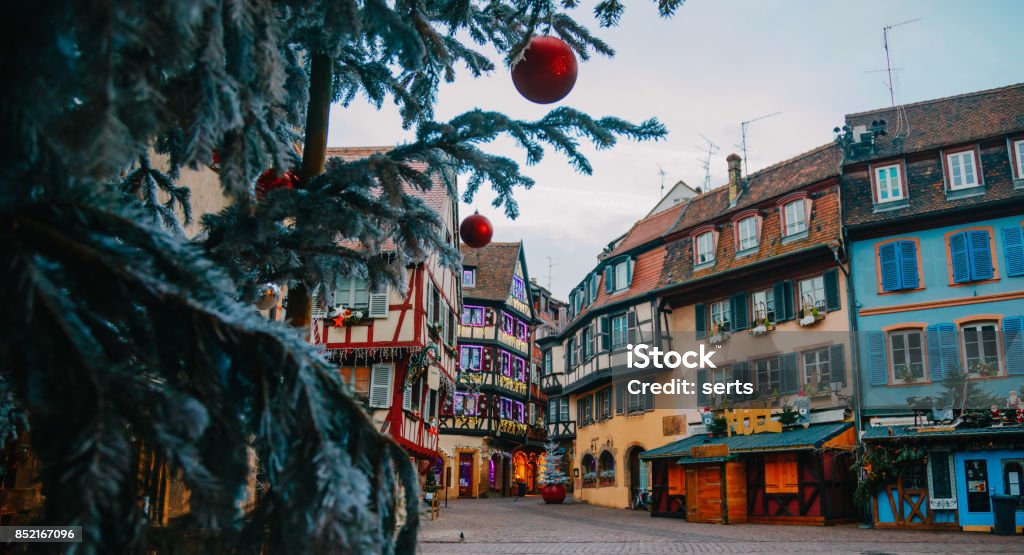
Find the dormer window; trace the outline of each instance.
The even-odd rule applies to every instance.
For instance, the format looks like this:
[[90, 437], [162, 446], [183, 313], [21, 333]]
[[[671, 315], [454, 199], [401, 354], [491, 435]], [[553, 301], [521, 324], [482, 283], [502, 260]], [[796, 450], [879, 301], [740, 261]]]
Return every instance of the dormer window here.
[[739, 252], [752, 249], [758, 246], [757, 216], [750, 216], [739, 221], [736, 227], [738, 239], [737, 250]]
[[700, 234], [696, 237], [694, 242], [695, 246], [695, 264], [700, 265], [712, 263], [715, 259], [714, 235], [712, 231], [708, 231]]
[[629, 288], [632, 277], [633, 267], [633, 260], [630, 258], [618, 258], [607, 266], [604, 271], [605, 289], [606, 294], [612, 294]]
[[873, 171], [875, 194], [875, 200], [877, 204], [881, 204], [904, 199], [905, 198], [902, 180], [901, 167], [898, 163], [874, 168]]
[[783, 221], [783, 233], [784, 237], [794, 236], [803, 233], [807, 231], [806, 199], [799, 199], [788, 203], [784, 206]]
[[946, 157], [946, 166], [948, 186], [951, 191], [966, 189], [980, 186], [981, 184], [976, 155], [976, 151], [973, 149], [947, 154]]
[[526, 288], [524, 280], [518, 276], [513, 276], [512, 291], [513, 297], [521, 301], [526, 302]]
[[474, 287], [476, 282], [476, 268], [464, 268], [462, 281], [463, 287]]

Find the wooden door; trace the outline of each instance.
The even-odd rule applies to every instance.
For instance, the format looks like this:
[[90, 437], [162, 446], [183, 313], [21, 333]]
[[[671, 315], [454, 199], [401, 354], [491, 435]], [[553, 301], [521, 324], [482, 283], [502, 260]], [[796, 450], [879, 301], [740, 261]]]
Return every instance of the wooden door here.
[[686, 468], [686, 508], [687, 520], [696, 522], [698, 519], [698, 471], [696, 467], [691, 466]]
[[698, 466], [697, 487], [697, 522], [705, 522], [718, 523], [722, 522], [722, 476], [720, 464]]

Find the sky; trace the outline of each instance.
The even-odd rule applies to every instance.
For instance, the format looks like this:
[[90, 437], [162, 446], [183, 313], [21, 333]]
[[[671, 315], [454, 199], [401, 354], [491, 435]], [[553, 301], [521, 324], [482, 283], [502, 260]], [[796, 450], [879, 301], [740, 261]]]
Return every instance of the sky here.
[[[520, 161], [522, 171], [537, 182], [533, 189], [516, 191], [521, 213], [514, 222], [490, 204], [495, 196], [485, 189], [469, 204], [459, 205], [462, 218], [476, 210], [493, 221], [495, 241], [524, 241], [529, 275], [563, 299], [594, 268], [600, 250], [647, 214], [659, 200], [662, 180], [666, 191], [680, 179], [692, 186], [702, 186], [706, 175], [700, 161], [707, 155], [703, 134], [720, 148], [709, 158], [712, 188], [727, 182], [726, 155], [739, 150], [741, 122], [777, 112], [782, 113], [750, 124], [747, 135], [748, 169], [752, 172], [831, 141], [845, 114], [889, 106], [886, 66], [882, 27], [916, 19], [889, 31], [889, 48], [897, 103], [915, 102], [1024, 82], [1024, 0], [864, 0], [853, 2], [810, 0], [688, 0], [671, 19], [659, 19], [653, 0], [631, 0], [617, 29], [599, 29], [592, 15], [593, 0], [571, 12], [617, 51], [613, 58], [595, 56], [581, 65], [574, 90], [559, 103], [545, 106], [530, 103], [517, 93], [499, 54], [489, 51], [497, 70], [477, 80], [464, 71], [440, 89], [435, 119], [442, 121], [474, 108], [499, 111], [518, 119], [538, 119], [554, 107], [567, 105], [596, 116], [615, 115], [637, 123], [655, 116], [670, 130], [666, 140], [636, 143], [623, 140], [611, 150], [582, 149], [593, 165], [593, 175], [577, 174], [560, 155], [549, 148], [540, 164], [525, 167], [523, 154], [509, 140], [498, 140], [483, 149]], [[411, 132], [402, 130], [395, 105], [387, 103], [379, 109], [359, 99], [347, 107], [332, 107], [328, 141], [331, 146], [387, 145], [412, 140]]]

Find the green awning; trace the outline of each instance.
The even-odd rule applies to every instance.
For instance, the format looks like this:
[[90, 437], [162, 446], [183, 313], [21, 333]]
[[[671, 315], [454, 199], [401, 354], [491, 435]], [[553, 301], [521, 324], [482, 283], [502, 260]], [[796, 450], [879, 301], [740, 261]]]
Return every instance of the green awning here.
[[[994, 439], [1015, 435], [1024, 436], [1024, 426], [1003, 426], [979, 428], [960, 427], [953, 429], [941, 429], [941, 426], [913, 426], [905, 425], [889, 426], [882, 425], [867, 428], [864, 432], [863, 441], [881, 441], [901, 439], [964, 439], [972, 437], [982, 436]], [[927, 431], [930, 427], [934, 431]]]
[[656, 459], [689, 457], [692, 447], [707, 445], [727, 445], [730, 454], [750, 453], [772, 451], [787, 451], [815, 449], [854, 426], [852, 422], [832, 422], [834, 423], [813, 424], [806, 428], [798, 428], [776, 433], [768, 432], [749, 435], [734, 435], [730, 437], [711, 437], [707, 434], [694, 435], [641, 453], [640, 458], [647, 460]]

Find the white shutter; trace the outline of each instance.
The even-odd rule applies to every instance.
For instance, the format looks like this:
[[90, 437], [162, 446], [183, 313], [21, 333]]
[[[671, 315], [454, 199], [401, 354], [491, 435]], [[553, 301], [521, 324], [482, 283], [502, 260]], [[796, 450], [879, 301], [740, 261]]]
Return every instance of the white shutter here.
[[412, 386], [407, 384], [403, 386], [403, 391], [402, 408], [405, 410], [411, 410], [412, 406], [411, 402], [412, 400]]
[[385, 318], [388, 316], [389, 308], [389, 290], [388, 286], [385, 286], [383, 291], [378, 293], [372, 293], [369, 295], [368, 308], [368, 317], [373, 318]]
[[426, 322], [433, 324], [434, 303], [433, 288], [432, 284], [428, 279], [427, 284], [427, 288], [426, 286], [425, 291], [427, 298], [427, 303]]
[[369, 397], [369, 405], [373, 408], [389, 408], [391, 405], [391, 396], [393, 373], [393, 366], [389, 364], [373, 364], [371, 372], [371, 379]]
[[318, 319], [326, 318], [327, 313], [321, 306], [320, 285], [314, 287], [310, 296], [311, 302], [311, 318], [315, 320]]

